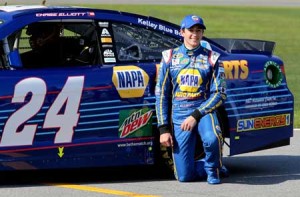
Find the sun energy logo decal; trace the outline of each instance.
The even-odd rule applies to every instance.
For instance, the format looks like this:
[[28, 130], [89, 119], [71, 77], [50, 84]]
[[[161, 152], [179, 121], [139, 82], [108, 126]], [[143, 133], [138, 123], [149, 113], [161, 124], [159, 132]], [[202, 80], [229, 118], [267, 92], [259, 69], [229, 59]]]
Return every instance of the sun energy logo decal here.
[[113, 74], [112, 79], [113, 83], [117, 90], [121, 98], [132, 98], [141, 97], [145, 94], [144, 93], [149, 81], [149, 77], [147, 73], [142, 69], [136, 66], [117, 66], [113, 68]]
[[121, 110], [120, 113], [120, 118], [119, 137], [121, 138], [132, 137], [136, 137], [151, 136], [152, 134], [152, 116], [153, 112], [151, 109], [147, 108], [142, 108], [144, 109], [135, 110], [137, 109], [129, 110]]

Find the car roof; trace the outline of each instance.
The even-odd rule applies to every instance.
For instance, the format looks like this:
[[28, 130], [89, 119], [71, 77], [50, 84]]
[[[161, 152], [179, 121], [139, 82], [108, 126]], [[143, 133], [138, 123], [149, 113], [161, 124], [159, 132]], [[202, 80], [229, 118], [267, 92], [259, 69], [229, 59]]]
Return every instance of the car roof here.
[[65, 9], [69, 9], [71, 8], [76, 9], [76, 7], [72, 6], [54, 6], [36, 5], [8, 5], [6, 6], [0, 6], [0, 10], [0, 14], [4, 14], [1, 12], [5, 12], [6, 15], [10, 15], [13, 16], [17, 14], [24, 13], [24, 14], [29, 13], [31, 13], [37, 11], [43, 11], [50, 10], [52, 11]]
[[[40, 13], [55, 13], [70, 12], [74, 13], [87, 12], [92, 12], [104, 14], [123, 15], [137, 17], [141, 17], [158, 22], [167, 23], [168, 25], [175, 26], [179, 26], [177, 25], [161, 19], [150, 16], [141, 15], [139, 14], [121, 11], [115, 10], [104, 9], [78, 6], [58, 6], [50, 5], [52, 6], [40, 5], [8, 5], [6, 6], [0, 6], [0, 20], [6, 19], [15, 19], [18, 17], [26, 15], [32, 15]], [[49, 19], [47, 15], [43, 15], [44, 19]], [[48, 15], [51, 17], [53, 18], [53, 16]]]
[[53, 6], [35, 5], [11, 5], [7, 6], [0, 6], [0, 18], [5, 17], [6, 19], [9, 18], [15, 18], [19, 16], [30, 14], [38, 13], [53, 12], [59, 12], [66, 11], [71, 12], [90, 11], [95, 11], [110, 12], [114, 12], [115, 14], [120, 13], [120, 12], [112, 10], [104, 10], [93, 8], [84, 7], [72, 6]]
[[103, 9], [86, 7], [70, 6], [27, 5], [8, 5], [6, 6], [0, 6], [0, 39], [16, 30], [21, 28], [27, 24], [39, 21], [46, 20], [91, 20], [95, 19], [102, 20], [108, 20], [117, 21], [135, 24], [147, 27], [148, 28], [157, 30], [172, 34], [176, 33], [176, 36], [179, 36], [179, 26], [169, 22], [154, 17], [148, 16], [132, 13], [115, 10]]

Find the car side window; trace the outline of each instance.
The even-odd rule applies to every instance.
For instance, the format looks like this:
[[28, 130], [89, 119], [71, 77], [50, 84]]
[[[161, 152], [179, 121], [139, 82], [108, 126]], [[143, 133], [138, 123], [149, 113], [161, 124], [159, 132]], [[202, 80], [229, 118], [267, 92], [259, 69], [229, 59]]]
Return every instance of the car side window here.
[[172, 37], [157, 31], [147, 29], [142, 27], [124, 24], [114, 23], [113, 22], [112, 27], [114, 35], [114, 40], [116, 49], [117, 57], [119, 61], [138, 61], [161, 60], [161, 53], [162, 51], [170, 48], [174, 48], [180, 45], [180, 41]]
[[77, 66], [98, 64], [99, 62], [97, 37], [95, 27], [93, 23], [83, 22], [37, 22], [29, 25], [22, 29], [18, 48], [22, 63], [23, 68], [33, 68], [54, 67]]

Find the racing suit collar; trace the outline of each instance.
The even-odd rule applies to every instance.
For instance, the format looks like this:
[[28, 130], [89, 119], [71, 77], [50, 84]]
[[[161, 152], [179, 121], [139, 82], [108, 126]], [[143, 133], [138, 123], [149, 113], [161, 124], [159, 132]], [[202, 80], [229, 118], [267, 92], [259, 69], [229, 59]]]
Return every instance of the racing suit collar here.
[[185, 48], [187, 47], [183, 44], [183, 46], [185, 53], [189, 56], [194, 56], [195, 52], [199, 50], [201, 47], [200, 43], [196, 48], [192, 49]]

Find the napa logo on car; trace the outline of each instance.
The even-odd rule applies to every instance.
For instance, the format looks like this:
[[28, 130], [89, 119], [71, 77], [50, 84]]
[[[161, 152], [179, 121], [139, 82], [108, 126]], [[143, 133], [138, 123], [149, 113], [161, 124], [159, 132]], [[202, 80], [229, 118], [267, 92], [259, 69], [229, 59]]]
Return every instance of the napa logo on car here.
[[242, 119], [238, 120], [237, 125], [237, 132], [241, 132], [253, 130], [267, 129], [270, 128], [282, 127], [290, 125], [291, 120], [290, 119], [290, 114], [278, 114], [280, 115], [276, 115], [268, 116], [258, 117], [247, 119]]
[[120, 112], [119, 121], [120, 119], [119, 126], [119, 138], [134, 137], [151, 136], [152, 134], [152, 116], [153, 112], [151, 109], [147, 108], [142, 108], [144, 109], [121, 110]]
[[113, 74], [112, 79], [113, 83], [117, 90], [121, 98], [132, 98], [141, 97], [145, 94], [144, 93], [149, 81], [149, 77], [147, 73], [142, 69], [136, 66], [131, 65], [133, 66], [115, 66], [113, 69]]

